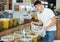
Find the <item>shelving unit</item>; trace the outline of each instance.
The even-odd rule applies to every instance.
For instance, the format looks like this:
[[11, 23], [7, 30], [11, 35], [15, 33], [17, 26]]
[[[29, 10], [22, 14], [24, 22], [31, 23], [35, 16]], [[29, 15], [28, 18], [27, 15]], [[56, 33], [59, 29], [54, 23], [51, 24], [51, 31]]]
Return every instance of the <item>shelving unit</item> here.
[[12, 0], [9, 0], [9, 10], [12, 10]]
[[[1, 11], [8, 10], [12, 10], [12, 0], [0, 0], [1, 8], [0, 6], [1, 10]], [[2, 9], [2, 7], [3, 7], [3, 8]]]
[[0, 0], [0, 11], [8, 10], [9, 8], [9, 0]]

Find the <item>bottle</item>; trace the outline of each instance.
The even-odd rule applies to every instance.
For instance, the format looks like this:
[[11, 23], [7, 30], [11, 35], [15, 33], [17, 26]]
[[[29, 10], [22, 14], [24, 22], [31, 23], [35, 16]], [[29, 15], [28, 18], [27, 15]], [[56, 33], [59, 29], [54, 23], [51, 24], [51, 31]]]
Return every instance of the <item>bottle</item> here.
[[32, 17], [31, 21], [38, 22], [38, 18], [37, 14], [34, 14]]

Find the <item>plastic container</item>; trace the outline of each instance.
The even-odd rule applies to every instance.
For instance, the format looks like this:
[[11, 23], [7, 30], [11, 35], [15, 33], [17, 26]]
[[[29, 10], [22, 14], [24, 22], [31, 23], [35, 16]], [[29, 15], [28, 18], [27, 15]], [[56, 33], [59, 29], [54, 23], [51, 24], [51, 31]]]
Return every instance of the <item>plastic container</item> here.
[[32, 38], [32, 42], [37, 42], [38, 40], [38, 35], [27, 35], [27, 36]]
[[1, 33], [3, 24], [2, 23], [4, 22], [0, 21], [0, 31]]
[[7, 20], [3, 21], [3, 27], [4, 29], [8, 29], [9, 27], [9, 22], [10, 21]]
[[24, 24], [24, 22], [23, 18], [19, 19], [21, 18], [18, 18], [18, 23], [19, 25]]
[[2, 28], [4, 29], [8, 29], [9, 27], [9, 20], [11, 19], [5, 18], [1, 18], [0, 21], [2, 21]]
[[12, 36], [4, 36], [0, 38], [2, 39], [1, 40], [5, 42], [14, 42], [14, 37]]
[[13, 26], [17, 26], [17, 21], [18, 23], [17, 18], [13, 18], [12, 22], [13, 20]]
[[27, 37], [23, 38], [24, 37], [20, 38], [20, 42], [32, 42], [32, 38], [31, 37]]
[[9, 22], [9, 27], [13, 27], [13, 23], [12, 18]]

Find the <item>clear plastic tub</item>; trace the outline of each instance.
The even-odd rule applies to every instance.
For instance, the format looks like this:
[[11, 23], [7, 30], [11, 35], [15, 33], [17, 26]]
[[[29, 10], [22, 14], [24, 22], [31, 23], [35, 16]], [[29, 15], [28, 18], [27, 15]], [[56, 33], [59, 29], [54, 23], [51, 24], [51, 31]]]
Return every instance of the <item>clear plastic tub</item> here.
[[4, 36], [0, 38], [2, 39], [1, 40], [5, 42], [14, 42], [14, 37], [12, 36]]
[[24, 38], [23, 36], [21, 39], [20, 37], [20, 42], [32, 42], [32, 38], [30, 37], [26, 37]]

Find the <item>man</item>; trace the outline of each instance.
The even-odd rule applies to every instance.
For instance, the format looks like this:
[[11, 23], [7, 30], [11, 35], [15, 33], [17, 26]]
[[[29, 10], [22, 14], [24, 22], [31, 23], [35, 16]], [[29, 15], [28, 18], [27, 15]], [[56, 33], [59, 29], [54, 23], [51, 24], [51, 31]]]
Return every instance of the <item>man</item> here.
[[33, 22], [31, 23], [39, 25], [43, 24], [43, 28], [41, 29], [43, 29], [47, 32], [46, 33], [45, 37], [42, 38], [42, 42], [53, 42], [54, 39], [56, 35], [56, 19], [54, 14], [52, 10], [47, 8], [43, 8], [41, 2], [39, 1], [35, 1], [34, 5], [36, 10], [38, 13], [37, 15], [38, 17], [39, 22]]

